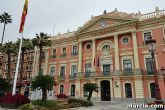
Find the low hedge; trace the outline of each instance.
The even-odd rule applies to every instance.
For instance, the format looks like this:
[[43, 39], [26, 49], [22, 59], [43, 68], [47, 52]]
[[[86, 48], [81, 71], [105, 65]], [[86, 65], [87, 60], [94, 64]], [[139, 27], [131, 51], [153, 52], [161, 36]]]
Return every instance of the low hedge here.
[[33, 103], [31, 104], [36, 105], [46, 107], [53, 107], [57, 106], [57, 102], [52, 100], [43, 101], [41, 100], [36, 100], [31, 102]]
[[81, 104], [81, 106], [93, 106], [93, 103], [88, 101], [81, 100], [79, 99], [69, 98], [68, 102], [69, 104], [74, 103]]

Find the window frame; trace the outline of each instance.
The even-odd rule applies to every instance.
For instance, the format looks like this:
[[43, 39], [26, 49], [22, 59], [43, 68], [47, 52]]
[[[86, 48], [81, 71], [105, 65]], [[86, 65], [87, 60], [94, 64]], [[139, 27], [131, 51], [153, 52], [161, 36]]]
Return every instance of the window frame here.
[[[55, 76], [55, 66], [53, 65], [51, 65], [49, 69], [49, 75], [53, 77]], [[51, 74], [52, 68], [54, 68], [54, 70], [53, 74]]]
[[[133, 93], [132, 84], [128, 82], [129, 83], [125, 83], [124, 85], [125, 91], [125, 98], [133, 98]], [[130, 90], [131, 90], [130, 94], [132, 95], [128, 96], [127, 91], [128, 91], [126, 87], [126, 84], [129, 84], [130, 86]]]
[[150, 33], [150, 36], [147, 36], [152, 38], [152, 31], [146, 31], [144, 32], [143, 33], [143, 37], [144, 45], [146, 45], [146, 43], [145, 43], [148, 39], [145, 38], [145, 33]]
[[[121, 39], [122, 44], [126, 45], [129, 44], [130, 40], [130, 37], [128, 36], [123, 36]], [[125, 38], [128, 38], [128, 42], [127, 43], [123, 42], [124, 37]]]

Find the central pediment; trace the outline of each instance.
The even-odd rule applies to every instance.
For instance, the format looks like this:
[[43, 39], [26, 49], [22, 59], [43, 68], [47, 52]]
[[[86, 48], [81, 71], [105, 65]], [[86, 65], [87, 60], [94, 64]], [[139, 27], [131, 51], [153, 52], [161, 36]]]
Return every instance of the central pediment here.
[[135, 21], [137, 19], [133, 18], [127, 18], [115, 16], [100, 16], [98, 17], [94, 17], [90, 19], [92, 20], [90, 20], [83, 25], [83, 26], [78, 29], [78, 33], [82, 33], [86, 32], [95, 31], [95, 30], [107, 28], [115, 26], [120, 25], [131, 22], [131, 21]]

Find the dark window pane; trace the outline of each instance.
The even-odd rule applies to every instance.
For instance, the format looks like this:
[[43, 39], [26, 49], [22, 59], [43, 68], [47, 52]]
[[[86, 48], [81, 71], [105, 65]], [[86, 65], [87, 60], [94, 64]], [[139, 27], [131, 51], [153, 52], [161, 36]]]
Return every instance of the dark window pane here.
[[130, 83], [126, 83], [125, 86], [125, 94], [126, 98], [132, 98], [132, 91], [131, 84]]

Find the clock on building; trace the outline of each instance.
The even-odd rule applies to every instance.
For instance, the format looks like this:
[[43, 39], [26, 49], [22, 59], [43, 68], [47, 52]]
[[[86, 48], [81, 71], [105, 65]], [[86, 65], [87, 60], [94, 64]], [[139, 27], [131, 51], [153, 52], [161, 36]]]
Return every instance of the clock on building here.
[[106, 22], [107, 21], [103, 20], [100, 22], [100, 26], [102, 27], [105, 27], [106, 26]]

